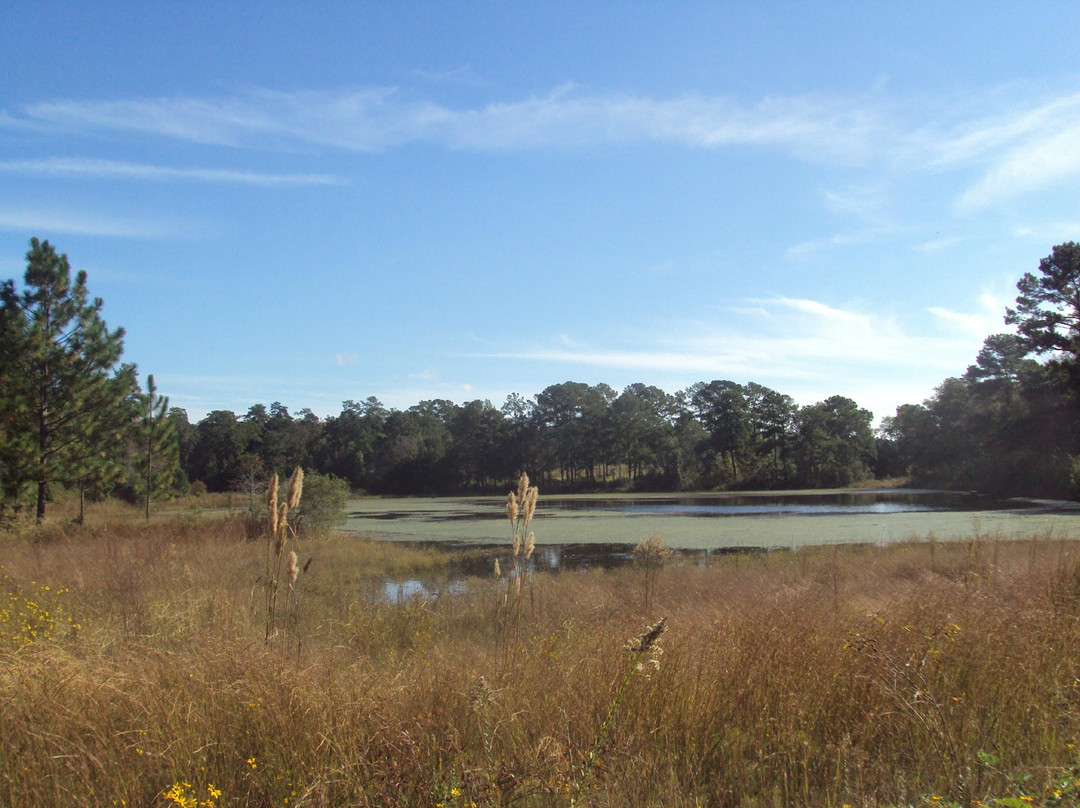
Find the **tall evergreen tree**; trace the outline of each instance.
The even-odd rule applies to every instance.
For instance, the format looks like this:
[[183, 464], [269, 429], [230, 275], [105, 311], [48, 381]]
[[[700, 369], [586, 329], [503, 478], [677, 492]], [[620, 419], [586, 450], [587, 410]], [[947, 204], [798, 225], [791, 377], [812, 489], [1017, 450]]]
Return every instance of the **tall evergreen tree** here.
[[143, 484], [143, 493], [146, 521], [150, 518], [151, 500], [157, 494], [172, 488], [179, 462], [179, 452], [174, 423], [169, 417], [169, 398], [158, 393], [152, 374], [147, 376], [147, 391], [140, 395], [141, 411], [138, 424], [139, 449], [138, 466]]
[[[105, 408], [97, 419], [87, 425], [85, 433], [79, 441], [72, 443], [70, 452], [66, 460], [63, 481], [77, 488], [79, 493], [79, 512], [76, 521], [81, 524], [84, 520], [86, 495], [89, 490], [98, 496], [108, 493], [124, 477], [125, 440], [133, 417], [129, 406], [119, 405]], [[139, 395], [134, 365], [124, 365], [109, 380], [114, 400], [128, 402]]]
[[13, 280], [0, 285], [0, 316], [5, 336], [0, 346], [0, 365], [5, 383], [0, 405], [3, 409], [0, 421], [5, 424], [5, 465], [16, 481], [31, 480], [36, 487], [37, 521], [44, 520], [49, 484], [67, 477], [73, 457], [82, 455], [88, 443], [94, 441], [100, 424], [120, 402], [114, 371], [122, 353], [123, 328], [110, 332], [101, 314], [103, 300], [88, 297], [85, 271], [78, 272], [73, 283], [67, 255], [58, 254], [49, 242], [34, 238], [28, 253], [23, 292], [17, 294]]

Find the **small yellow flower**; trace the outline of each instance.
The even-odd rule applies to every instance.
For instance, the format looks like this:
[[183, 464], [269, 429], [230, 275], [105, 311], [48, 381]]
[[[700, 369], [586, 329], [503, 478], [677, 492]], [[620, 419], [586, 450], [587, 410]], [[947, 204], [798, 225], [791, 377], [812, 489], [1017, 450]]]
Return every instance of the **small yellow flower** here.
[[253, 770], [257, 769], [257, 763], [255, 757], [249, 757], [246, 762], [249, 766]]

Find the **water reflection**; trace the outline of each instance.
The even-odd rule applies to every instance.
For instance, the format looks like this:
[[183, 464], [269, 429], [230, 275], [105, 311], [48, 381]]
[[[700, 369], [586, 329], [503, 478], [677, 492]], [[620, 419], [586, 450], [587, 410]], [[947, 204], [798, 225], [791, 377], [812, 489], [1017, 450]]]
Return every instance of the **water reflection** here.
[[[437, 579], [414, 578], [384, 581], [380, 598], [387, 602], [399, 604], [415, 598], [434, 599], [447, 594], [459, 594], [466, 591], [470, 579], [492, 579], [496, 558], [504, 571], [511, 567], [510, 549], [505, 545], [482, 545], [442, 542], [398, 542], [418, 548], [433, 548], [453, 554], [448, 573]], [[532, 557], [525, 564], [529, 573], [572, 574], [595, 570], [610, 570], [633, 564], [633, 544], [572, 544], [568, 545], [538, 545]], [[686, 564], [706, 565], [711, 557], [738, 554], [758, 554], [775, 551], [758, 547], [728, 547], [703, 550], [672, 549], [667, 564], [672, 565]]]

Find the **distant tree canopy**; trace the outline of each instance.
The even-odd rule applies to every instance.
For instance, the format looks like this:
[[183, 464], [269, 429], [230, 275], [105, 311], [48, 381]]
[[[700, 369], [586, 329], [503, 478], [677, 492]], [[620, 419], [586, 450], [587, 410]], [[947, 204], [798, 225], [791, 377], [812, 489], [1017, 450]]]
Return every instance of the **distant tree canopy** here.
[[391, 494], [436, 493], [471, 490], [500, 490], [523, 469], [549, 489], [584, 490], [624, 487], [655, 490], [840, 485], [875, 476], [876, 452], [871, 413], [841, 395], [801, 409], [790, 397], [760, 385], [723, 380], [698, 384], [674, 394], [637, 382], [619, 392], [607, 385], [567, 382], [551, 385], [530, 399], [513, 393], [500, 408], [482, 399], [458, 404], [445, 400], [425, 400], [403, 411], [387, 409], [376, 398], [343, 402], [340, 414], [322, 420], [307, 411], [295, 419], [279, 404], [253, 406], [243, 418], [217, 410], [195, 425], [180, 447], [188, 476], [214, 490], [248, 491], [260, 481], [250, 471], [283, 473], [296, 464], [344, 480], [351, 488]]

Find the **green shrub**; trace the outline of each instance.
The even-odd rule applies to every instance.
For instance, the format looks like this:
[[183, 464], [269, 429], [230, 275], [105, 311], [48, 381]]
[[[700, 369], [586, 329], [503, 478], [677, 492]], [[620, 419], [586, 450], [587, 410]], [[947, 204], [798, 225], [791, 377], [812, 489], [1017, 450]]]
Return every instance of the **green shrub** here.
[[323, 475], [316, 472], [307, 472], [304, 477], [302, 501], [299, 506], [299, 512], [295, 522], [298, 531], [306, 535], [318, 535], [338, 527], [346, 518], [346, 504], [351, 492], [346, 481], [333, 475]]

